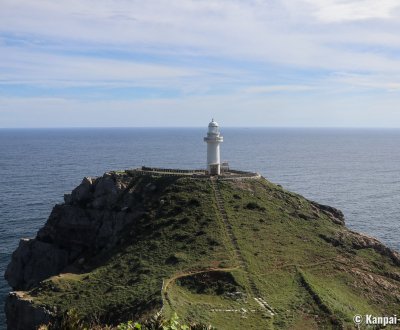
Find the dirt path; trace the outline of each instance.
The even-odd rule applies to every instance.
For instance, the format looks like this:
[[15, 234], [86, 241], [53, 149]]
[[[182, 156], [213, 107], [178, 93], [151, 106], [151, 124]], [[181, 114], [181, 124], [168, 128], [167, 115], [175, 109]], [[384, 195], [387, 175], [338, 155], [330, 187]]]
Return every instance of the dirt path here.
[[224, 201], [216, 180], [213, 178], [210, 179], [214, 193], [218, 210], [223, 222], [225, 229], [233, 247], [236, 260], [237, 260], [240, 266], [244, 271], [245, 275], [250, 287], [251, 294], [256, 302], [264, 309], [269, 312], [272, 317], [275, 313], [272, 307], [268, 304], [262, 296], [260, 291], [252, 278], [249, 274], [249, 270], [248, 265], [245, 259], [242, 254], [236, 237], [224, 206]]

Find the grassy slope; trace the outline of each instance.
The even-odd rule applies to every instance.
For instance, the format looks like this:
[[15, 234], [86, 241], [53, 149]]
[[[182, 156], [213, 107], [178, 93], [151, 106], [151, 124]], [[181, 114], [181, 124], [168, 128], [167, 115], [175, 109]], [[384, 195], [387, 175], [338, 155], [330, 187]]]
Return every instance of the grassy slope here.
[[127, 228], [125, 237], [121, 238], [121, 244], [111, 252], [99, 256], [84, 268], [91, 270], [80, 275], [70, 274], [57, 276], [43, 282], [41, 286], [33, 290], [32, 294], [36, 303], [51, 306], [57, 306], [62, 313], [73, 307], [82, 315], [108, 322], [115, 322], [143, 316], [143, 310], [147, 314], [160, 309], [162, 304], [161, 291], [163, 281], [183, 270], [208, 267], [222, 263], [229, 265], [229, 255], [224, 246], [224, 236], [218, 222], [215, 222], [215, 211], [207, 206], [210, 202], [209, 181], [190, 181], [189, 185], [188, 179], [156, 178], [142, 177], [134, 180], [135, 189], [139, 190], [150, 182], [156, 185], [157, 190], [147, 194], [152, 197], [143, 201], [148, 212], [133, 228]]
[[[315, 215], [309, 202], [300, 196], [286, 192], [280, 188], [264, 180], [253, 180], [246, 183], [220, 183], [225, 199], [225, 203], [236, 232], [242, 251], [245, 251], [247, 260], [260, 288], [265, 294], [266, 299], [278, 312], [274, 321], [277, 328], [288, 327], [306, 323], [312, 324], [318, 322], [330, 324], [337, 319], [345, 325], [352, 326], [352, 317], [356, 314], [370, 313], [374, 315], [386, 315], [396, 312], [400, 305], [398, 297], [400, 287], [398, 282], [381, 276], [383, 267], [392, 272], [400, 271], [390, 260], [372, 251], [355, 250], [351, 248], [351, 241], [348, 246], [335, 247], [319, 237], [322, 234], [329, 237], [340, 231], [348, 231], [344, 227], [335, 224], [324, 214]], [[252, 202], [258, 204], [260, 209], [250, 210], [245, 206]], [[382, 283], [395, 290], [383, 289]], [[297, 217], [300, 213], [306, 216], [307, 220]], [[313, 294], [315, 299], [310, 299]]]
[[[263, 179], [234, 182], [222, 181], [218, 183], [229, 219], [248, 268], [248, 275], [235, 257], [233, 247], [217, 209], [214, 195], [209, 181], [203, 180], [140, 177], [132, 179], [132, 189], [137, 191], [152, 181], [158, 188], [143, 201], [148, 212], [132, 229], [127, 228], [126, 235], [116, 249], [85, 265], [87, 271], [82, 274], [65, 274], [46, 281], [31, 292], [35, 303], [56, 306], [62, 312], [75, 307], [82, 316], [99, 318], [102, 322], [117, 322], [132, 318], [145, 317], [164, 306], [163, 311], [167, 315], [175, 311], [185, 319], [209, 322], [220, 329], [316, 328], [324, 326], [330, 328], [337, 324], [352, 325], [353, 314], [387, 315], [399, 310], [399, 283], [382, 275], [400, 271], [388, 259], [370, 250], [355, 250], [348, 246], [336, 247], [321, 238], [320, 234], [330, 237], [347, 228], [333, 223], [325, 214], [315, 214], [309, 202], [300, 196], [289, 193]], [[273, 317], [261, 309], [252, 296], [248, 276], [253, 279], [263, 298], [272, 306], [276, 313]], [[234, 277], [219, 280], [218, 273], [224, 269]], [[225, 292], [242, 291], [242, 296], [234, 299]], [[213, 287], [216, 283], [221, 286], [203, 291], [200, 287]], [[167, 283], [163, 294], [161, 289], [163, 281]], [[214, 270], [208, 279], [206, 270]]]

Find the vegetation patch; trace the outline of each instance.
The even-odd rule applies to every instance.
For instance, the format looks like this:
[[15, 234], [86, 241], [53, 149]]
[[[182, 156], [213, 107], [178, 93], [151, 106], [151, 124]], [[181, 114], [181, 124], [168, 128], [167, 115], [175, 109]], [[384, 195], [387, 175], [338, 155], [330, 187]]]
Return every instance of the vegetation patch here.
[[235, 280], [231, 273], [227, 272], [217, 271], [210, 271], [201, 273], [180, 278], [177, 280], [177, 284], [187, 289], [193, 293], [199, 294], [220, 295], [237, 292], [243, 290]]
[[166, 259], [165, 263], [171, 265], [175, 265], [180, 262], [184, 262], [188, 259], [185, 253], [181, 252], [177, 252], [173, 254]]
[[265, 211], [266, 209], [265, 207], [261, 206], [257, 203], [255, 202], [250, 202], [245, 205], [245, 207], [246, 209], [253, 210]]

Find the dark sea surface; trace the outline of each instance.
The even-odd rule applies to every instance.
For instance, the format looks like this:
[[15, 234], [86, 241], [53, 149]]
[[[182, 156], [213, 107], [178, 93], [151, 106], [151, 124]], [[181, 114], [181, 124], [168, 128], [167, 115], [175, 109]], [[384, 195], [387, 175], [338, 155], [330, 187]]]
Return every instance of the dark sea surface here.
[[[34, 237], [37, 230], [43, 226], [54, 204], [63, 202], [63, 193], [69, 192], [78, 185], [84, 176], [98, 176], [109, 170], [133, 168], [144, 165], [177, 168], [201, 168], [205, 167], [206, 145], [202, 140], [207, 128], [178, 129], [142, 128], [115, 129], [0, 129], [0, 329], [5, 329], [4, 298], [10, 289], [2, 277], [13, 251], [22, 237]], [[228, 160], [232, 168], [259, 172], [269, 180], [282, 185], [287, 189], [301, 194], [310, 199], [339, 208], [344, 212], [348, 227], [376, 237], [392, 248], [400, 250], [399, 226], [400, 222], [400, 130], [358, 129], [291, 129], [257, 128], [221, 128], [225, 143], [221, 147], [222, 160]]]

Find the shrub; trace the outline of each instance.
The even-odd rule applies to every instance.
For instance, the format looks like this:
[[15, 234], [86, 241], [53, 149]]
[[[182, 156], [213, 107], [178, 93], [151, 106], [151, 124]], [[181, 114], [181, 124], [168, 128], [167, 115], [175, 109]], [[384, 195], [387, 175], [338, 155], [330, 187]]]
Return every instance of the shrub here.
[[150, 319], [145, 321], [141, 323], [130, 321], [122, 323], [117, 326], [117, 330], [170, 330], [215, 330], [215, 328], [210, 325], [206, 325], [201, 323], [187, 324], [182, 323], [176, 313], [169, 319], [162, 318], [162, 314], [158, 313]]
[[253, 202], [250, 202], [244, 207], [250, 210], [256, 210], [265, 211], [265, 208], [261, 206], [260, 207], [257, 203]]

